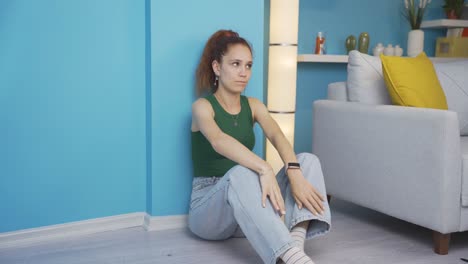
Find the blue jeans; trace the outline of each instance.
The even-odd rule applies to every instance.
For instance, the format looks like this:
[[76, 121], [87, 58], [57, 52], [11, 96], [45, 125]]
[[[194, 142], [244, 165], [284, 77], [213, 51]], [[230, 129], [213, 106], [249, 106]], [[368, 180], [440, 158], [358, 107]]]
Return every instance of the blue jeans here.
[[[261, 203], [261, 188], [258, 174], [243, 166], [237, 165], [231, 169], [222, 177], [194, 177], [189, 214], [189, 228], [195, 235], [208, 240], [222, 240], [245, 235], [248, 240], [265, 263], [276, 263], [278, 257], [293, 245], [293, 241], [290, 235], [290, 230], [297, 224], [304, 221], [311, 220], [305, 239], [309, 239], [328, 232], [330, 228], [330, 209], [327, 201], [324, 202], [324, 215], [314, 216], [306, 207], [300, 210], [296, 205], [289, 186], [289, 181], [283, 168], [277, 175], [277, 180], [285, 203], [286, 211], [284, 223], [269, 201], [264, 209]], [[302, 153], [297, 156], [304, 176], [326, 199], [326, 193], [323, 176], [318, 158], [310, 153]]]

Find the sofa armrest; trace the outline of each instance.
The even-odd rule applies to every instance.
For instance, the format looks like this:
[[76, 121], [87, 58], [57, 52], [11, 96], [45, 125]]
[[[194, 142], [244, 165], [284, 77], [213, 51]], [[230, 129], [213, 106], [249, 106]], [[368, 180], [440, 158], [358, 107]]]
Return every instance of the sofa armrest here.
[[386, 105], [369, 105], [357, 103], [326, 100], [318, 100], [313, 104], [313, 151], [320, 159], [324, 173], [327, 190], [329, 194], [381, 212], [443, 233], [458, 231], [459, 225], [461, 182], [461, 160], [460, 141], [457, 114], [451, 111]]

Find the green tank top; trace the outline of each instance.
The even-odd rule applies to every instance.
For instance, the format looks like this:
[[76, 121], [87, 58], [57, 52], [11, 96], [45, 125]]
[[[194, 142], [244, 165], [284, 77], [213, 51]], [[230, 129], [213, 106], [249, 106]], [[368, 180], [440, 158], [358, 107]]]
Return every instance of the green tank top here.
[[[214, 95], [210, 95], [205, 97], [210, 103], [214, 111], [214, 120], [222, 131], [236, 139], [250, 150], [252, 150], [255, 144], [255, 137], [253, 129], [254, 122], [253, 121], [252, 114], [247, 97], [241, 95], [241, 110], [238, 115], [232, 115], [225, 111]], [[200, 131], [191, 133], [192, 149], [193, 172], [195, 177], [205, 176], [211, 176], [222, 177], [226, 172], [237, 164], [231, 160], [217, 153], [213, 148], [209, 142]]]

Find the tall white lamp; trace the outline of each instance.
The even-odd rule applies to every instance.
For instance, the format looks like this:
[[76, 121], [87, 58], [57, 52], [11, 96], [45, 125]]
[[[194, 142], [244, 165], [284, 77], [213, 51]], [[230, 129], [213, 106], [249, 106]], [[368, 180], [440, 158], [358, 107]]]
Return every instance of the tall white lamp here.
[[[268, 101], [267, 106], [271, 115], [277, 122], [293, 147], [294, 145], [294, 128], [296, 93], [297, 61], [298, 26], [299, 20], [299, 0], [270, 0], [270, 32], [268, 74]], [[283, 163], [278, 153], [271, 143], [267, 140], [266, 151], [266, 157], [276, 173], [283, 167]]]

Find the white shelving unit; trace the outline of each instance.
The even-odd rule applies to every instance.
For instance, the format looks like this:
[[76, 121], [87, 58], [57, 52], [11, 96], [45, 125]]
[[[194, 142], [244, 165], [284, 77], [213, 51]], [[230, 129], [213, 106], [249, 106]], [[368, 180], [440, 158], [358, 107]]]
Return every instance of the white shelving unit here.
[[446, 19], [437, 19], [439, 20], [435, 20], [423, 21], [421, 24], [421, 28], [434, 29], [447, 29], [446, 37], [456, 36], [460, 36], [462, 31], [463, 31], [463, 28], [468, 28], [468, 20]]
[[306, 54], [299, 54], [297, 58], [298, 63], [299, 62], [307, 62], [326, 63], [348, 63], [348, 55], [326, 55]]
[[[420, 28], [447, 29], [447, 36], [457, 35], [462, 28], [468, 28], [468, 20], [443, 19], [433, 20], [423, 21]], [[348, 63], [348, 55], [327, 55], [305, 54], [299, 54], [297, 58], [298, 63], [299, 62], [327, 63]], [[462, 58], [430, 58], [434, 61], [450, 61], [464, 59]]]
[[445, 19], [437, 19], [439, 20], [435, 20], [423, 21], [421, 24], [421, 28], [463, 28], [468, 27], [468, 20]]
[[[300, 62], [325, 63], [348, 63], [348, 55], [326, 55], [306, 54], [299, 54], [298, 57], [297, 61]], [[435, 57], [430, 57], [430, 59], [434, 62], [446, 62], [462, 60], [466, 60], [468, 58], [455, 58]]]

